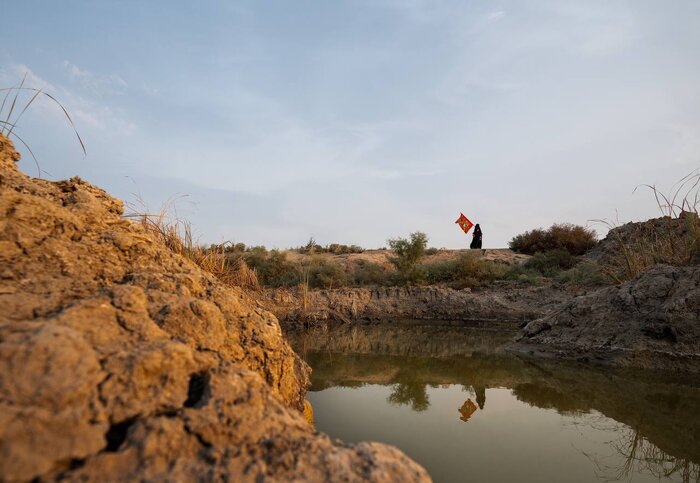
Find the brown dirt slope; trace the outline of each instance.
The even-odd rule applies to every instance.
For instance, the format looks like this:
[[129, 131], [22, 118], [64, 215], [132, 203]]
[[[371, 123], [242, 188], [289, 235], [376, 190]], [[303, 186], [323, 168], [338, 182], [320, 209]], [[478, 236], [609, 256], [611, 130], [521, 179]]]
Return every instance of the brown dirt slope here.
[[122, 203], [78, 178], [54, 183], [25, 177], [14, 165], [19, 157], [10, 142], [0, 134], [0, 481], [58, 480], [79, 481], [277, 481], [281, 480], [406, 481], [429, 480], [425, 471], [394, 448], [377, 444], [343, 445], [313, 431], [299, 411], [303, 406], [309, 370], [284, 341], [275, 316], [255, 306], [241, 290], [229, 288], [155, 241], [139, 227], [122, 218]]
[[518, 287], [510, 284], [492, 287], [475, 292], [468, 289], [460, 290], [436, 286], [346, 288], [327, 290], [312, 290], [307, 295], [305, 308], [300, 290], [270, 289], [265, 292], [265, 299], [262, 303], [277, 316], [282, 323], [293, 325], [298, 322], [344, 322], [360, 320], [375, 321], [395, 321], [403, 319], [424, 320], [442, 320], [472, 322], [514, 322], [518, 324], [539, 318], [572, 296], [564, 289], [552, 286], [532, 287]]
[[678, 267], [658, 264], [635, 279], [618, 286], [603, 288], [573, 299], [554, 312], [526, 325], [513, 348], [518, 351], [561, 358], [585, 360], [624, 366], [691, 372], [700, 372], [700, 266]]

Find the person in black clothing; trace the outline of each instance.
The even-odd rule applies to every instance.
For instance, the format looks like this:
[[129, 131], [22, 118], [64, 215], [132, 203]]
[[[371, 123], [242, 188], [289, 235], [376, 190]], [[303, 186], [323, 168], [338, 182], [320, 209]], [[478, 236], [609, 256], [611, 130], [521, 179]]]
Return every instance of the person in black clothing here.
[[470, 245], [471, 250], [472, 249], [481, 249], [482, 247], [482, 232], [479, 224], [476, 224], [474, 228], [473, 237], [473, 239]]

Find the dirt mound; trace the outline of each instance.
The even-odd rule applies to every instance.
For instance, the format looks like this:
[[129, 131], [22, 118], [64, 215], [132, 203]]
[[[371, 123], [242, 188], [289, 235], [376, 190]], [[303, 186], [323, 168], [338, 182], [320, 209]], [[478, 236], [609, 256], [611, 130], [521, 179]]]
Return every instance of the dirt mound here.
[[513, 348], [521, 352], [530, 352], [536, 355], [551, 356], [628, 366], [696, 372], [700, 371], [700, 266], [678, 267], [659, 265], [647, 271], [637, 278], [618, 286], [604, 288], [575, 298], [555, 312], [528, 324], [523, 330]]
[[122, 203], [78, 178], [55, 183], [28, 178], [15, 169], [19, 156], [6, 138], [0, 136], [0, 402], [0, 481], [54, 480], [109, 481], [196, 481], [331, 480], [415, 481], [429, 479], [425, 471], [394, 448], [376, 444], [343, 445], [315, 432], [302, 415], [309, 370], [284, 341], [276, 318], [255, 305], [241, 290], [226, 287], [185, 259], [175, 255], [134, 224], [122, 218]]
[[606, 271], [615, 278], [623, 280], [637, 275], [659, 262], [676, 265], [699, 264], [700, 219], [696, 213], [684, 212], [678, 219], [669, 216], [652, 219], [642, 222], [631, 222], [611, 229], [605, 238], [598, 243], [595, 248], [588, 252], [584, 258], [605, 267]]

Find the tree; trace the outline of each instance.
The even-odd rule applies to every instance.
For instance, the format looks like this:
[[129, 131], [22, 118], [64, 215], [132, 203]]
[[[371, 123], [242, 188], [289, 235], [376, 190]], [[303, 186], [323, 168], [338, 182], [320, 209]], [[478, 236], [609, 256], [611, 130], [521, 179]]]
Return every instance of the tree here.
[[389, 259], [401, 274], [406, 274], [412, 271], [425, 252], [428, 242], [428, 238], [426, 234], [421, 232], [415, 232], [409, 235], [409, 239], [403, 238], [390, 239], [387, 241], [391, 249], [394, 251], [396, 256]]

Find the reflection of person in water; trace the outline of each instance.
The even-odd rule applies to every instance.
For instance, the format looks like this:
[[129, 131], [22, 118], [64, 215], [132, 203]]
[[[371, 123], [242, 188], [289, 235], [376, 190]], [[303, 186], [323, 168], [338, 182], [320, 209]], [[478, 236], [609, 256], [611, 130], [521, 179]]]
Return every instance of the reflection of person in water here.
[[486, 396], [485, 393], [486, 389], [485, 386], [472, 386], [474, 391], [476, 395], [476, 402], [479, 408], [483, 410], [484, 408]]
[[461, 416], [460, 419], [466, 423], [477, 409], [477, 407], [471, 399], [467, 399], [459, 410], [458, 410]]
[[476, 224], [474, 228], [473, 235], [473, 239], [470, 245], [471, 250], [472, 249], [481, 249], [482, 247], [482, 232], [479, 224]]

